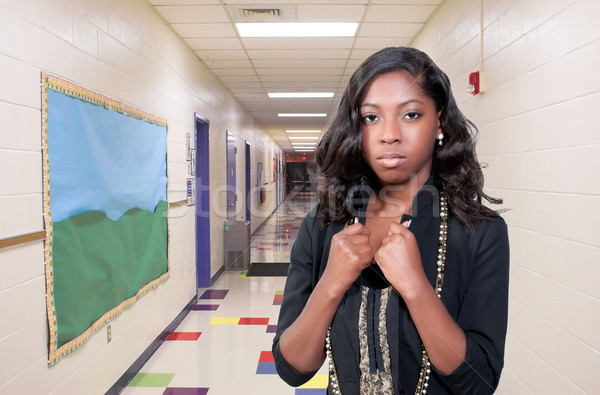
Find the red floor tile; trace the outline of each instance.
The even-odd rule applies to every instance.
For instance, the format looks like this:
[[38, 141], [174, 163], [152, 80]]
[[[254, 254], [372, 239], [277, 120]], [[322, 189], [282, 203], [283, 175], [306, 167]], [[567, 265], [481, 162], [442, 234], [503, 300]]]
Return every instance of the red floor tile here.
[[172, 341], [176, 340], [189, 341], [197, 341], [201, 334], [201, 332], [174, 332], [165, 340]]
[[243, 317], [239, 319], [238, 325], [268, 325], [269, 319], [270, 318], [259, 318]]
[[259, 362], [274, 362], [274, 358], [272, 352], [270, 351], [261, 351]]

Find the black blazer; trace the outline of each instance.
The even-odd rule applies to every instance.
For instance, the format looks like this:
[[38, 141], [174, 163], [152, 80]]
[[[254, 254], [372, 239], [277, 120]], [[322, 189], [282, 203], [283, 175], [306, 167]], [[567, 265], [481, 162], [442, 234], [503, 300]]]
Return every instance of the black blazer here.
[[[507, 227], [502, 218], [477, 222], [473, 233], [468, 234], [451, 212], [448, 222], [448, 237], [443, 290], [441, 299], [451, 315], [466, 334], [466, 356], [462, 364], [451, 374], [445, 375], [432, 368], [427, 394], [492, 394], [497, 387], [503, 365], [508, 308], [509, 251]], [[317, 371], [300, 375], [287, 362], [279, 350], [279, 339], [284, 330], [292, 324], [301, 312], [325, 268], [333, 235], [344, 228], [344, 224], [333, 222], [321, 230], [318, 215], [324, 208], [317, 204], [303, 220], [291, 253], [291, 263], [285, 287], [273, 349], [273, 353], [278, 373], [289, 385], [298, 386], [309, 380]], [[387, 312], [388, 339], [395, 394], [413, 394], [418, 380], [421, 360], [421, 341], [405, 304], [397, 292], [393, 292], [388, 303]], [[343, 298], [333, 319], [331, 336], [335, 363], [343, 395], [359, 395], [359, 350], [358, 325], [361, 285], [365, 279], [363, 275], [356, 281]], [[425, 272], [431, 284], [435, 283], [439, 228], [439, 204], [436, 189], [427, 187], [429, 181], [413, 200], [413, 216], [403, 216], [402, 221], [412, 219], [410, 228], [417, 241]]]

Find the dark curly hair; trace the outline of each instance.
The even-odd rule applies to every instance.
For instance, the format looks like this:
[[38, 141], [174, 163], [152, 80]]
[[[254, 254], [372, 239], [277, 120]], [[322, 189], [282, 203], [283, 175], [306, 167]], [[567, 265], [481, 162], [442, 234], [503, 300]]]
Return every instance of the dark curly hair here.
[[349, 194], [360, 186], [364, 177], [368, 178], [372, 186], [378, 187], [377, 177], [364, 159], [362, 153], [362, 118], [359, 110], [366, 87], [378, 75], [394, 71], [406, 71], [416, 78], [423, 92], [434, 100], [437, 112], [441, 111], [440, 121], [444, 136], [444, 144], [440, 147], [436, 144], [433, 153], [435, 187], [446, 190], [452, 212], [468, 232], [472, 231], [476, 220], [487, 220], [497, 217], [498, 213], [482, 204], [482, 198], [493, 204], [501, 204], [502, 200], [491, 197], [483, 192], [484, 177], [475, 152], [477, 129], [460, 111], [452, 94], [450, 81], [446, 74], [438, 68], [430, 57], [417, 49], [405, 47], [388, 47], [372, 55], [359, 66], [352, 76], [342, 97], [336, 116], [318, 144], [315, 155], [319, 179], [318, 198], [320, 203], [329, 209], [323, 211], [320, 222], [324, 225], [332, 221], [346, 222], [352, 219]]

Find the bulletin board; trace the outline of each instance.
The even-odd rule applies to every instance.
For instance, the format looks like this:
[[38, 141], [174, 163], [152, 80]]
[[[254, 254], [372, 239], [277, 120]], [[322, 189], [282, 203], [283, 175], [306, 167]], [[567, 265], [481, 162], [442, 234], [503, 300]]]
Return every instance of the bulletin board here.
[[45, 246], [46, 298], [49, 337], [48, 365], [52, 366], [64, 357], [82, 346], [91, 336], [132, 305], [141, 297], [169, 277], [168, 251], [167, 152], [167, 128], [166, 121], [49, 74], [42, 73], [42, 131], [44, 219], [46, 235]]

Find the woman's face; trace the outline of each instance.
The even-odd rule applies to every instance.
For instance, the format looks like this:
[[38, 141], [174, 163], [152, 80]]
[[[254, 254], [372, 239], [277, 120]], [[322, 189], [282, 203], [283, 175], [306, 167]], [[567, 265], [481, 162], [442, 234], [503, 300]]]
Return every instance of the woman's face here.
[[360, 108], [362, 123], [362, 150], [365, 160], [378, 177], [382, 186], [404, 184], [414, 176], [423, 182], [431, 175], [433, 150], [437, 135], [442, 133], [439, 120], [440, 112], [436, 111], [434, 101], [423, 92], [417, 80], [406, 71], [395, 71], [380, 75], [371, 81], [367, 87]]

